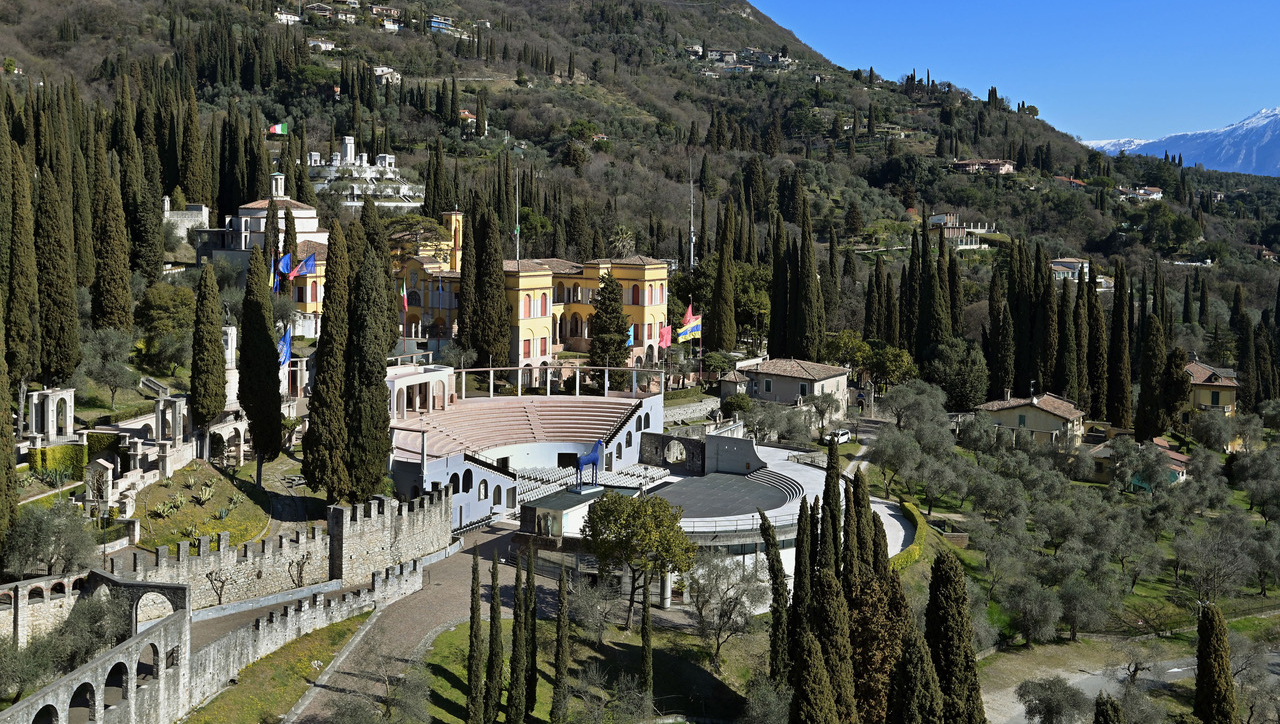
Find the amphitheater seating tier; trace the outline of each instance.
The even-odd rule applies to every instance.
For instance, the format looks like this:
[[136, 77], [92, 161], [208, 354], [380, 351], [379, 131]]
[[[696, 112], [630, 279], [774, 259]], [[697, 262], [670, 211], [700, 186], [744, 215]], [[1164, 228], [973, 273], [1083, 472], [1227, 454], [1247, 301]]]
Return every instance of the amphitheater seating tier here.
[[565, 398], [528, 396], [514, 399], [461, 401], [448, 409], [393, 422], [395, 446], [398, 453], [415, 456], [423, 446], [422, 432], [427, 432], [424, 454], [429, 457], [441, 457], [463, 451], [475, 452], [506, 445], [537, 442], [564, 442], [589, 443], [607, 436], [637, 403], [633, 400], [579, 397]]

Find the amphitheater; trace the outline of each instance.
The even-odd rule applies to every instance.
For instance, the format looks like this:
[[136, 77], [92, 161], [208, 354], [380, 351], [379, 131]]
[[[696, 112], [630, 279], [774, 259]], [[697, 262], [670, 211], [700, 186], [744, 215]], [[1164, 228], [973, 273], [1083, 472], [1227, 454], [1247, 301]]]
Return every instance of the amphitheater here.
[[[398, 412], [393, 423], [393, 477], [401, 494], [410, 496], [427, 491], [447, 489], [452, 497], [452, 524], [456, 532], [517, 515], [526, 527], [539, 509], [566, 504], [562, 494], [578, 486], [577, 459], [600, 440], [603, 454], [594, 479], [600, 486], [629, 494], [647, 493], [664, 497], [683, 509], [682, 527], [698, 544], [745, 556], [762, 552], [757, 509], [765, 511], [777, 527], [787, 567], [791, 569], [795, 525], [801, 499], [821, 497], [826, 473], [810, 461], [812, 449], [759, 444], [741, 437], [744, 427], [729, 425], [727, 433], [694, 438], [665, 434], [663, 388], [644, 390], [638, 386], [619, 392], [586, 394], [576, 385], [572, 392], [554, 392], [555, 385], [545, 385], [537, 394], [452, 398], [439, 405], [441, 394], [428, 404]], [[895, 504], [872, 501], [886, 528], [891, 555], [905, 549], [914, 535], [913, 525]], [[515, 367], [475, 371], [478, 377], [500, 377], [527, 371]], [[577, 534], [576, 522], [561, 532], [568, 538]], [[592, 482], [589, 470], [584, 482]]]

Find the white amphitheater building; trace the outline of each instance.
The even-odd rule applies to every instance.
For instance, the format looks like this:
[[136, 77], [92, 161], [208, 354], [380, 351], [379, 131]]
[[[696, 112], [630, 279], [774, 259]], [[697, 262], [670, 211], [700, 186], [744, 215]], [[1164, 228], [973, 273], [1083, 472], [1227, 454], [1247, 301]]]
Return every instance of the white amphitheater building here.
[[[631, 368], [597, 369], [567, 365], [537, 369], [487, 368], [463, 372], [436, 365], [406, 365], [390, 369], [393, 451], [392, 472], [399, 494], [408, 498], [447, 487], [450, 491], [455, 533], [508, 518], [518, 518], [524, 535], [555, 540], [555, 547], [578, 537], [589, 506], [604, 490], [662, 496], [683, 509], [682, 527], [698, 545], [722, 549], [732, 555], [755, 556], [763, 553], [757, 509], [764, 511], [775, 525], [788, 570], [792, 569], [796, 519], [803, 496], [812, 501], [822, 496], [825, 472], [808, 451], [744, 440], [741, 425], [729, 434], [686, 437], [666, 434], [661, 374]], [[914, 537], [914, 525], [896, 504], [872, 500], [886, 530], [890, 556], [902, 551]], [[598, 439], [603, 444], [594, 487], [590, 469], [582, 474], [587, 485], [578, 487], [577, 458], [589, 452]], [[615, 389], [602, 393], [598, 382], [608, 373]], [[523, 371], [522, 385], [501, 386], [501, 381], [513, 378]]]

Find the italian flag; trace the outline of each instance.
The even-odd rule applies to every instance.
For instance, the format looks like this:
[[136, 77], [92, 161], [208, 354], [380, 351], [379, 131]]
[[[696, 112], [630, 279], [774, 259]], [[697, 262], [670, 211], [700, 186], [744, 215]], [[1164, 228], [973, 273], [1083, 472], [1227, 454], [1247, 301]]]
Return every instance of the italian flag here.
[[288, 131], [288, 126], [287, 122], [282, 123], [269, 126], [267, 130], [267, 134], [280, 135], [287, 135]]
[[403, 311], [408, 312], [407, 289], [404, 281], [402, 278], [401, 287], [401, 292], [403, 308]]

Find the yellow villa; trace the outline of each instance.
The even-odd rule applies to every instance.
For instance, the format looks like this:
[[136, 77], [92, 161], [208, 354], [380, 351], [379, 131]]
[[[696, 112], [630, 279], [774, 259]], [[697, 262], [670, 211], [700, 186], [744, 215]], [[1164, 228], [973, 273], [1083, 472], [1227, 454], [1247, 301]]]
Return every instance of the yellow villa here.
[[1191, 379], [1191, 394], [1182, 414], [1183, 423], [1189, 422], [1193, 413], [1204, 411], [1218, 411], [1227, 416], [1233, 416], [1235, 412], [1236, 400], [1238, 389], [1235, 372], [1231, 369], [1215, 368], [1193, 360], [1184, 368]]
[[[624, 312], [632, 322], [632, 363], [639, 365], [657, 361], [660, 329], [667, 324], [668, 266], [664, 261], [644, 256], [632, 256], [616, 259], [600, 259], [579, 263], [556, 258], [504, 260], [505, 288], [511, 311], [510, 360], [477, 360], [477, 365], [534, 367], [553, 364], [557, 353], [564, 351], [586, 352], [590, 349], [591, 323], [600, 276], [611, 271], [622, 287]], [[397, 274], [406, 291], [405, 334], [411, 338], [448, 338], [455, 332], [457, 319], [462, 248], [462, 213], [446, 212], [442, 220], [451, 240], [444, 244], [436, 244], [430, 253], [405, 258]]]

